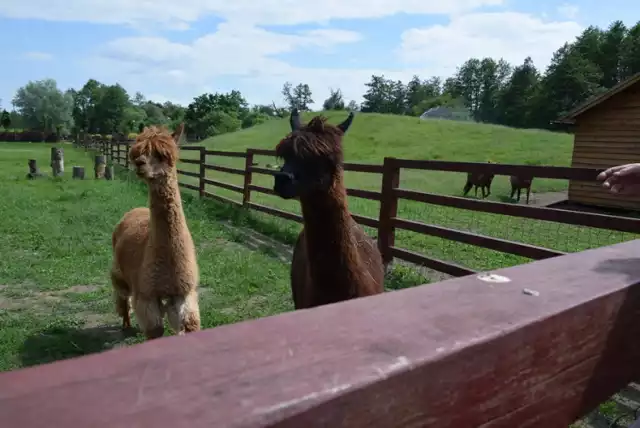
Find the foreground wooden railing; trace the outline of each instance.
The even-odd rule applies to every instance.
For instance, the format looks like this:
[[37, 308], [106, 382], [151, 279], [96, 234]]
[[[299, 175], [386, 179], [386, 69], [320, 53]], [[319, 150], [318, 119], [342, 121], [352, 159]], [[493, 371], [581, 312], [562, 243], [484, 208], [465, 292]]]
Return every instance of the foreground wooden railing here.
[[0, 419], [5, 427], [208, 427], [474, 427], [565, 428], [640, 375], [640, 239], [625, 243], [548, 259], [493, 272], [493, 276], [474, 275], [371, 297], [219, 327], [181, 337], [171, 337], [95, 355], [0, 374]]

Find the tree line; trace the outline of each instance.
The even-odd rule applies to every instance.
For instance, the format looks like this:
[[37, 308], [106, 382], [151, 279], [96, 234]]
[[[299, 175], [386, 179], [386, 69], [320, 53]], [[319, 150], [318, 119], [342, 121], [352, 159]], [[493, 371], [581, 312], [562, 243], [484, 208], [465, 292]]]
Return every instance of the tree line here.
[[[522, 128], [552, 128], [551, 121], [587, 99], [609, 88], [640, 71], [640, 21], [628, 29], [622, 21], [615, 21], [606, 29], [590, 26], [572, 42], [567, 42], [554, 53], [551, 62], [544, 71], [538, 70], [529, 56], [522, 64], [514, 66], [502, 59], [486, 58], [471, 58], [458, 67], [455, 74], [448, 78], [414, 76], [409, 82], [387, 79], [384, 75], [372, 76], [360, 106], [353, 100], [346, 103], [340, 89], [330, 89], [330, 96], [322, 103], [325, 110], [348, 110], [417, 116], [433, 108], [440, 107], [461, 113], [458, 118]], [[169, 102], [161, 103], [146, 99], [139, 91], [132, 96], [119, 84], [109, 85], [91, 79], [80, 89], [60, 90], [54, 78], [30, 82], [18, 89], [12, 101], [14, 111], [0, 110], [0, 125], [6, 130], [12, 128], [28, 129], [61, 135], [82, 132], [93, 134], [134, 133], [151, 124], [173, 126], [184, 120], [190, 138], [205, 138], [250, 127], [269, 120], [286, 116], [293, 107], [307, 112], [314, 102], [309, 84], [285, 82], [281, 92], [285, 105], [250, 105], [239, 91], [198, 95], [187, 107]]]

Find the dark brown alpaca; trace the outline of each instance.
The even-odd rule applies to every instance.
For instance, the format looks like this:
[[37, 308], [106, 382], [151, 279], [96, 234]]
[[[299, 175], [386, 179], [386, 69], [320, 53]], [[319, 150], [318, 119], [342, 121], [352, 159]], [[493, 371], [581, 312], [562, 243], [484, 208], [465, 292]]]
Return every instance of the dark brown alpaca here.
[[336, 126], [327, 123], [324, 117], [316, 116], [306, 125], [301, 124], [298, 112], [294, 109], [290, 115], [291, 132], [276, 146], [276, 155], [284, 160], [284, 165], [275, 176], [274, 187], [276, 194], [285, 199], [300, 198], [304, 225], [295, 246], [291, 269], [291, 285], [295, 309], [309, 308], [375, 294], [383, 293], [384, 269], [381, 255], [376, 244], [352, 218], [348, 209], [346, 192], [343, 181], [343, 161], [342, 138], [353, 120], [353, 113], [342, 123]]
[[[478, 187], [480, 187], [482, 192], [482, 198], [485, 198], [491, 194], [491, 185], [494, 178], [495, 174], [491, 173], [479, 172], [473, 173], [469, 172], [467, 177], [467, 181], [464, 187], [463, 192], [463, 196], [466, 196], [473, 186], [474, 188], [476, 198], [477, 196]], [[488, 163], [492, 163], [490, 160]], [[486, 188], [486, 194], [484, 193]]]
[[517, 192], [517, 201], [520, 202], [521, 192], [522, 188], [527, 190], [526, 199], [526, 204], [530, 203], [529, 202], [531, 188], [533, 177], [531, 176], [523, 176], [511, 175], [510, 178], [511, 187], [512, 189], [510, 198], [513, 199], [516, 192]]

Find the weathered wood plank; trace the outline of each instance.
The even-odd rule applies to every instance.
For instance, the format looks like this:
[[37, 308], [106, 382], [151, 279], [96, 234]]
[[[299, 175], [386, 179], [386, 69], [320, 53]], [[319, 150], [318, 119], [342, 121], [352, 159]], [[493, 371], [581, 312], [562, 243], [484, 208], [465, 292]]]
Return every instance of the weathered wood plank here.
[[[0, 414], [4, 425], [53, 428], [134, 426], [175, 427], [187, 424], [191, 427], [457, 427], [565, 427], [640, 375], [640, 258], [640, 240], [612, 246], [559, 257], [494, 272], [510, 279], [508, 283], [490, 283], [471, 276], [361, 299], [215, 328], [184, 336], [174, 336], [82, 358], [0, 374]], [[539, 292], [537, 296], [522, 293], [527, 288]]]

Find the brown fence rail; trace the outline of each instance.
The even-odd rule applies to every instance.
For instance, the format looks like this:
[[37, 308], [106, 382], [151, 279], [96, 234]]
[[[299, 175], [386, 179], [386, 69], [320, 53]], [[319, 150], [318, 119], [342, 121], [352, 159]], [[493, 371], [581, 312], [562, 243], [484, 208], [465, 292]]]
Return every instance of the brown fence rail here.
[[[400, 188], [401, 170], [408, 169], [461, 172], [465, 173], [482, 172], [498, 175], [514, 175], [593, 182], [602, 169], [436, 161], [385, 158], [383, 165], [351, 163], [345, 163], [344, 170], [381, 175], [381, 191], [376, 191], [348, 188], [347, 195], [380, 202], [379, 217], [375, 218], [353, 214], [354, 219], [359, 223], [377, 229], [378, 244], [386, 264], [397, 258], [455, 276], [474, 274], [474, 270], [446, 261], [436, 259], [395, 245], [396, 230], [404, 230], [446, 239], [537, 260], [564, 255], [565, 252], [406, 219], [398, 218], [398, 201], [404, 200], [474, 211], [624, 232], [640, 233], [640, 219], [555, 208], [539, 207], [471, 199]], [[275, 156], [274, 150], [248, 149], [244, 152], [212, 150], [199, 146], [182, 146], [181, 151], [199, 151], [199, 159], [181, 159], [182, 163], [200, 165], [199, 172], [179, 171], [181, 175], [199, 179], [197, 185], [180, 182], [181, 187], [197, 191], [202, 196], [298, 222], [303, 222], [300, 215], [252, 202], [251, 197], [253, 192], [274, 195], [274, 190], [251, 183], [254, 174], [273, 175], [276, 170], [257, 166], [254, 161], [255, 156]], [[93, 143], [93, 147], [99, 149], [116, 162], [128, 167], [126, 154], [130, 143], [119, 141]], [[236, 185], [205, 177], [208, 170], [244, 176], [243, 186]], [[245, 158], [245, 168], [234, 168], [211, 163], [210, 159], [217, 157]], [[208, 191], [206, 186], [213, 186], [242, 194], [242, 203]]]
[[115, 427], [126, 426], [181, 427], [330, 427], [371, 428], [405, 427], [446, 428], [474, 427], [565, 428], [640, 376], [640, 263], [630, 255], [640, 254], [640, 239], [607, 247], [571, 254], [495, 271], [509, 282], [496, 283], [479, 274], [375, 296], [224, 326], [182, 336], [175, 336], [89, 356], [0, 374], [0, 416], [5, 427]]

